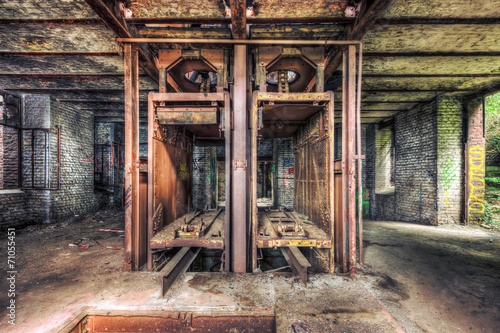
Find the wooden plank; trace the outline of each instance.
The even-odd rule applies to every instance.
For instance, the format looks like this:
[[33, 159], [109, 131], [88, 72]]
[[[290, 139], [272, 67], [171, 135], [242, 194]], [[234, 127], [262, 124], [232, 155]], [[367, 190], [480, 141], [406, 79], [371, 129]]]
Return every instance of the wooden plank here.
[[363, 37], [364, 49], [364, 53], [373, 52], [386, 52], [413, 53], [432, 52], [455, 52], [459, 53], [482, 52], [500, 52], [500, 24], [493, 25], [461, 24], [446, 25], [440, 24], [436, 25], [422, 24], [412, 24], [410, 25], [388, 25], [376, 26]]
[[117, 48], [114, 40], [115, 36], [107, 27], [101, 24], [89, 25], [40, 25], [13, 24], [9, 25], [0, 25], [0, 40], [2, 40], [1, 52], [43, 52], [54, 53], [59, 52], [80, 53], [85, 52], [108, 53], [117, 54]]
[[500, 8], [498, 0], [465, 1], [461, 0], [431, 1], [413, 0], [396, 0], [389, 6], [382, 17], [387, 19], [408, 18], [496, 18], [500, 17]]
[[71, 1], [61, 0], [52, 0], [48, 5], [41, 5], [37, 1], [14, 0], [10, 0], [8, 1], [2, 1], [2, 9], [0, 12], [0, 19], [86, 19], [90, 18], [94, 19], [98, 17], [87, 5], [83, 0], [75, 0]]

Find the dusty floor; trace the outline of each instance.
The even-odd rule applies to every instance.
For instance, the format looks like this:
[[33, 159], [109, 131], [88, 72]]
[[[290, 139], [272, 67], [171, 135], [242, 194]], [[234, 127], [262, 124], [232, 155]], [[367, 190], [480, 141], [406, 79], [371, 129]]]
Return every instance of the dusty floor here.
[[[86, 249], [69, 248], [68, 244], [83, 238], [96, 238], [105, 246], [123, 247], [123, 238], [114, 233], [100, 232], [100, 228], [123, 229], [123, 214], [109, 211], [99, 213], [88, 219], [54, 226], [30, 227], [16, 232], [16, 326], [8, 324], [7, 300], [8, 282], [5, 278], [0, 281], [1, 298], [0, 332], [58, 332], [84, 311], [98, 311], [108, 313], [119, 311], [236, 311], [241, 314], [247, 311], [259, 311], [264, 314], [276, 313], [277, 332], [293, 332], [292, 325], [300, 322], [308, 326], [308, 332], [499, 332], [500, 323], [500, 232], [474, 227], [449, 226], [436, 227], [394, 222], [365, 222], [365, 267], [353, 275], [312, 275], [306, 288], [293, 276], [286, 274], [254, 274], [188, 273], [172, 287], [165, 299], [160, 297], [160, 276], [156, 273], [122, 271], [123, 251], [102, 248], [90, 240], [81, 243], [92, 245]], [[7, 240], [5, 232], [0, 242], [0, 253], [7, 253]], [[2, 260], [1, 270], [7, 271], [6, 260]]]

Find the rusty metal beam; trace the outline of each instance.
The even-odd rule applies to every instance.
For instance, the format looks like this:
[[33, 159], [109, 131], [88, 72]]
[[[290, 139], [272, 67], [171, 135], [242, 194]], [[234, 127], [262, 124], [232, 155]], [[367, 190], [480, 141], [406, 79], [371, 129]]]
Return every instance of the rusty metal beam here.
[[[362, 16], [351, 28], [347, 30], [343, 37], [339, 40], [361, 40], [365, 34], [369, 31], [376, 21], [384, 12], [393, 0], [374, 0], [370, 7], [366, 9], [365, 13]], [[329, 77], [332, 75], [342, 62], [342, 52], [338, 50], [332, 50], [325, 61], [325, 82], [327, 82]]]
[[330, 91], [331, 99], [328, 105], [327, 116], [328, 140], [328, 196], [328, 203], [330, 222], [330, 238], [332, 241], [330, 253], [330, 263], [329, 272], [333, 275], [335, 266], [335, 242], [336, 244], [335, 235], [335, 196], [335, 157], [334, 150], [335, 152], [334, 122], [335, 113], [334, 112], [334, 93]]
[[349, 251], [349, 269], [356, 267], [356, 217], [355, 196], [356, 190], [355, 175], [356, 171], [355, 158], [356, 153], [355, 149], [356, 137], [356, 53], [356, 46], [349, 46], [347, 56], [347, 78], [346, 95], [347, 99], [345, 112], [342, 116], [346, 118], [346, 154], [347, 194], [347, 208]]
[[234, 39], [246, 39], [247, 35], [246, 27], [247, 23], [246, 12], [246, 0], [230, 0], [231, 16], [231, 20], [233, 36]]
[[179, 251], [166, 265], [160, 272], [164, 274], [162, 278], [162, 296], [164, 297], [169, 288], [172, 286], [179, 277], [181, 275], [186, 272], [189, 267], [200, 251], [202, 249], [199, 247], [196, 248], [192, 247], [182, 247]]
[[307, 286], [307, 269], [312, 266], [299, 249], [298, 247], [279, 247], [288, 264], [296, 270], [305, 286]]
[[257, 39], [204, 39], [170, 38], [117, 38], [117, 41], [123, 43], [166, 43], [170, 44], [174, 43], [183, 44], [221, 44], [244, 45], [319, 45], [323, 46], [326, 45], [357, 45], [361, 44], [361, 41], [349, 40], [293, 40], [281, 39], [277, 40]]
[[247, 159], [247, 130], [248, 126], [247, 119], [247, 45], [234, 45], [234, 72], [233, 101], [234, 113], [233, 150], [233, 163], [232, 216], [233, 220], [232, 237], [232, 267], [234, 272], [246, 272], [247, 248], [247, 169], [246, 165]]
[[[128, 38], [133, 37], [140, 37], [136, 30], [129, 29], [123, 17], [118, 17], [113, 10], [108, 7], [103, 0], [85, 0], [88, 5], [116, 35], [118, 37], [124, 37]], [[156, 59], [148, 44], [141, 43], [139, 44], [142, 61], [140, 61], [140, 65], [149, 76], [157, 83], [159, 82], [159, 73], [156, 64]]]
[[231, 101], [230, 95], [227, 91], [223, 93], [225, 97], [224, 106], [224, 116], [225, 124], [224, 122], [225, 150], [225, 219], [224, 238], [224, 270], [229, 273], [230, 269], [232, 256], [231, 251], [232, 244], [231, 227], [232, 206], [231, 191], [232, 186], [231, 180], [232, 170], [231, 166], [232, 162], [232, 154], [231, 150], [232, 144], [232, 124]]
[[[247, 24], [303, 24], [307, 24], [313, 22], [317, 24], [319, 23], [342, 24], [348, 24], [354, 22], [356, 18], [342, 17], [335, 17], [275, 17], [269, 18], [247, 17]], [[178, 17], [150, 18], [135, 18], [133, 17], [125, 20], [130, 24], [209, 24], [230, 24], [232, 20], [225, 18], [182, 18]], [[0, 24], [9, 24], [7, 23], [3, 23], [0, 19]], [[2, 20], [6, 22], [11, 20]], [[51, 20], [55, 22], [59, 20]]]
[[138, 51], [136, 45], [126, 44], [125, 49], [124, 61], [125, 69], [125, 169], [125, 262], [125, 269], [130, 270], [138, 270], [137, 264], [138, 252], [137, 240], [138, 238], [139, 208], [139, 113], [139, 74]]

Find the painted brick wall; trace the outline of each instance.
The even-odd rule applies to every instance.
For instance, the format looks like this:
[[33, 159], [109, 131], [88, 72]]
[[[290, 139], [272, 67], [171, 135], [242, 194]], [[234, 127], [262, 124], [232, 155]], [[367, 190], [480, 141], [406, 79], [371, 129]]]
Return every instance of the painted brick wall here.
[[463, 189], [463, 149], [464, 147], [462, 137], [463, 118], [462, 105], [461, 101], [452, 97], [439, 96], [437, 100], [437, 164], [438, 184], [437, 189], [438, 211], [438, 224], [461, 223], [461, 213]]
[[485, 210], [484, 202], [485, 186], [485, 139], [483, 129], [483, 99], [477, 99], [472, 101], [468, 105], [468, 152], [467, 156], [468, 160], [468, 178], [467, 182], [468, 188], [468, 217], [470, 222], [479, 223], [484, 216]]

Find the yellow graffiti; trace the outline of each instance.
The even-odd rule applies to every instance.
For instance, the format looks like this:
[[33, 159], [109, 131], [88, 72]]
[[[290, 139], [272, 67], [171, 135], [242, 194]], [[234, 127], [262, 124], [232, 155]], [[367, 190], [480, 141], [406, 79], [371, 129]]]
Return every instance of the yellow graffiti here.
[[183, 163], [184, 164], [180, 164], [178, 172], [178, 177], [183, 181], [189, 180], [189, 171], [187, 165]]
[[484, 215], [485, 211], [484, 199], [485, 189], [485, 183], [484, 179], [485, 175], [485, 170], [484, 166], [485, 160], [484, 148], [477, 146], [475, 147], [471, 147], [469, 151], [469, 185], [470, 189], [469, 196], [469, 216], [472, 221], [477, 221]]

